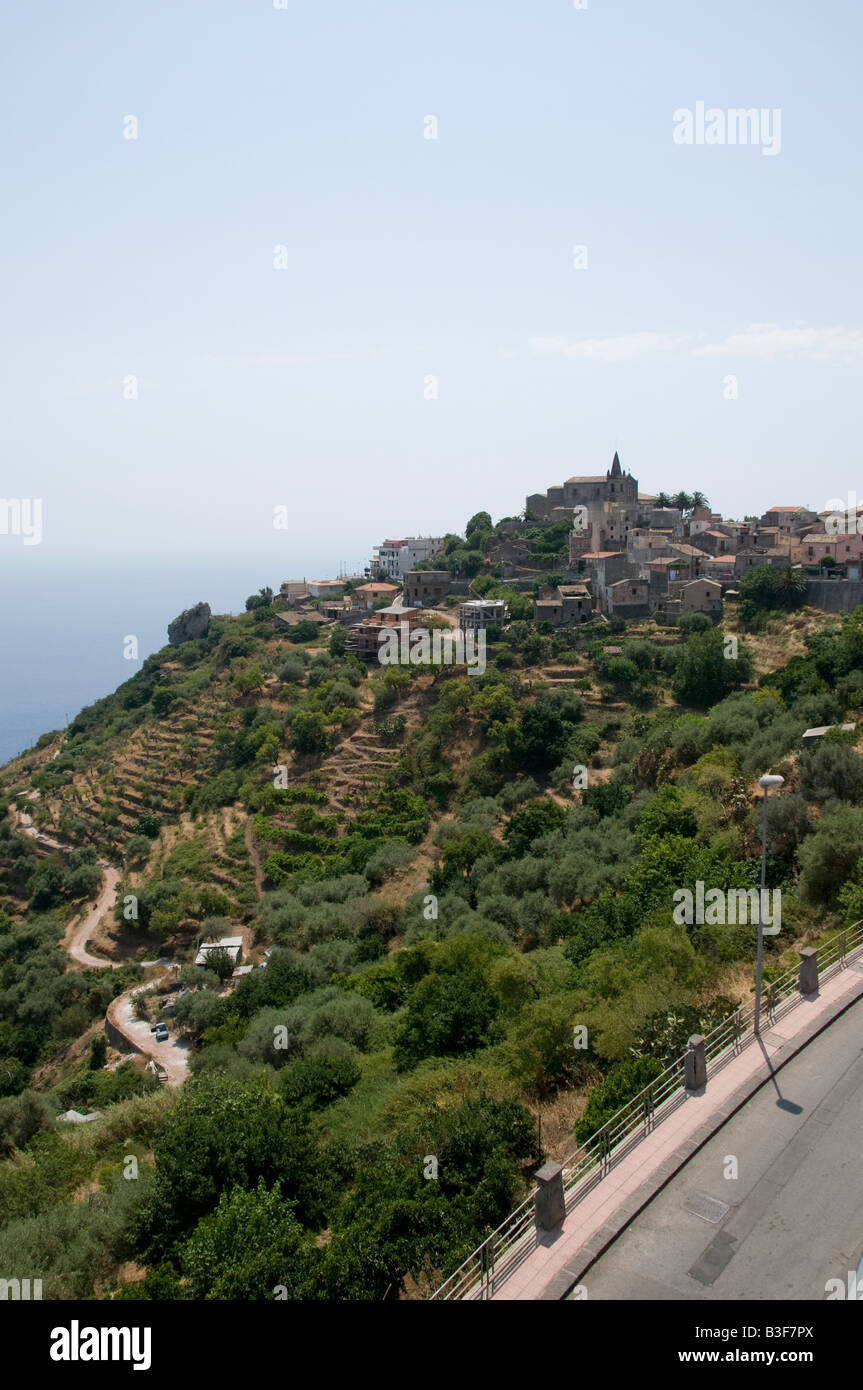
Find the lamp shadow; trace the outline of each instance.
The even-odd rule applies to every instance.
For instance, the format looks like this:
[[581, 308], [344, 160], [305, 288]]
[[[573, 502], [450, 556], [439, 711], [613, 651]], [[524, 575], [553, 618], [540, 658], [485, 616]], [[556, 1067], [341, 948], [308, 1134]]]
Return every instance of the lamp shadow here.
[[781, 1092], [773, 1066], [760, 1034], [755, 1038], [761, 1050], [769, 1072], [771, 1081], [778, 1097], [776, 1104], [778, 1108], [788, 1113], [800, 1115], [803, 1111], [803, 1107], [784, 1097]]

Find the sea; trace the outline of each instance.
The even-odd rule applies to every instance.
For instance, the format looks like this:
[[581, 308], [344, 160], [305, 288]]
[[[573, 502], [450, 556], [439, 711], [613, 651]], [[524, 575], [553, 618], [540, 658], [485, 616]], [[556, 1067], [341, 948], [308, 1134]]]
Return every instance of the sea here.
[[[204, 600], [215, 614], [243, 612], [246, 598], [268, 584], [276, 593], [284, 578], [330, 577], [326, 559], [304, 558], [298, 572], [271, 574], [253, 557], [227, 559], [216, 555], [193, 560], [97, 561], [52, 566], [0, 563], [0, 765], [32, 746], [43, 732], [64, 728], [82, 708], [107, 695], [139, 670], [145, 657], [167, 644], [167, 626], [179, 613]], [[137, 639], [138, 659], [126, 658], [130, 636]]]

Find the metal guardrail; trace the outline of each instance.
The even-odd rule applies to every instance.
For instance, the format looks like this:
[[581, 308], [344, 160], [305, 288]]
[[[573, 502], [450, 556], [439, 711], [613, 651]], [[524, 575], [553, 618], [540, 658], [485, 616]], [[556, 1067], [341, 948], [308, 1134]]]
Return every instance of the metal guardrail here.
[[[563, 1181], [567, 1214], [663, 1119], [686, 1100], [685, 1061], [681, 1056], [625, 1105], [564, 1163]], [[492, 1298], [495, 1285], [503, 1282], [536, 1248], [538, 1236], [534, 1210], [537, 1188], [513, 1211], [431, 1296], [431, 1300], [472, 1300]], [[742, 1005], [703, 1038], [708, 1080], [754, 1039], [754, 999]], [[817, 950], [819, 985], [843, 968], [847, 957], [863, 949], [863, 919], [840, 931]], [[792, 967], [767, 986], [762, 1003], [762, 1022], [771, 1025], [800, 1002], [799, 967]]]

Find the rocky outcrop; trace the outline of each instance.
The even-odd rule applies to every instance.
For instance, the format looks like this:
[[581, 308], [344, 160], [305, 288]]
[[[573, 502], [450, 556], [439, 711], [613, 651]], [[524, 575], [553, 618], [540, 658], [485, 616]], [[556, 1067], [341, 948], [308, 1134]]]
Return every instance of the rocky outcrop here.
[[211, 617], [211, 609], [208, 603], [199, 603], [192, 608], [183, 612], [171, 622], [168, 628], [168, 638], [171, 646], [178, 646], [185, 642], [206, 636], [208, 631]]

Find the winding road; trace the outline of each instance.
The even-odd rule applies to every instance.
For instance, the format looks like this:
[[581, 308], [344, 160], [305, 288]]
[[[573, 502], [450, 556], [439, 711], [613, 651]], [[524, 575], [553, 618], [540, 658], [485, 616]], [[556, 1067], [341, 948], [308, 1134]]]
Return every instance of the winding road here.
[[[149, 1024], [135, 1018], [133, 999], [137, 994], [154, 989], [169, 973], [166, 968], [159, 976], [143, 985], [135, 985], [111, 1001], [106, 1013], [107, 1023], [128, 1042], [131, 1048], [149, 1059], [153, 1059], [166, 1075], [169, 1085], [181, 1087], [188, 1073], [188, 1053], [191, 1045], [175, 1035], [168, 1042], [158, 1043], [151, 1032]], [[119, 969], [122, 963], [90, 954], [85, 947], [102, 918], [114, 908], [121, 874], [104, 860], [97, 860], [104, 879], [97, 898], [79, 920], [71, 922], [62, 942], [71, 962], [76, 966], [93, 969]], [[53, 852], [68, 853], [70, 848], [37, 829], [28, 813], [19, 810], [16, 819], [16, 828], [22, 833]]]
[[118, 871], [102, 860], [97, 863], [103, 873], [103, 885], [95, 902], [85, 913], [78, 925], [72, 924], [67, 932], [64, 945], [70, 958], [75, 964], [91, 968], [119, 968], [120, 963], [93, 956], [86, 949], [86, 944], [102, 917], [113, 908], [120, 879]]

